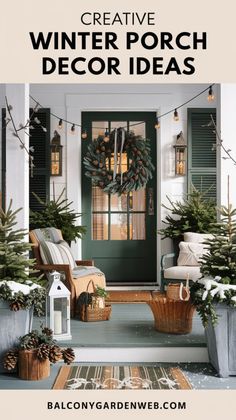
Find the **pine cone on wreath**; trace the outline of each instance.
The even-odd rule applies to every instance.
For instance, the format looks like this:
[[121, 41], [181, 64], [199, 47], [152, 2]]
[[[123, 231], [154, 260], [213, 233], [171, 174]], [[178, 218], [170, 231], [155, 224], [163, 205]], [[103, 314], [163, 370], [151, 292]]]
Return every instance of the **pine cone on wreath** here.
[[15, 368], [17, 364], [18, 360], [18, 350], [16, 349], [10, 349], [5, 355], [3, 360], [3, 364], [4, 368], [10, 371], [11, 370]]
[[19, 311], [20, 310], [22, 306], [21, 305], [18, 301], [13, 301], [15, 302], [11, 302], [10, 307], [11, 310], [17, 312], [15, 311]]
[[46, 360], [48, 357], [49, 359], [50, 347], [48, 344], [41, 344], [38, 349], [37, 352], [37, 356], [39, 360]]
[[55, 363], [59, 361], [60, 359], [61, 361], [62, 356], [62, 352], [59, 346], [55, 345], [51, 347], [49, 353], [49, 360], [53, 363]]
[[71, 348], [67, 348], [62, 351], [62, 355], [64, 362], [65, 363], [69, 365], [70, 364], [74, 361], [75, 357], [75, 354], [73, 349]]

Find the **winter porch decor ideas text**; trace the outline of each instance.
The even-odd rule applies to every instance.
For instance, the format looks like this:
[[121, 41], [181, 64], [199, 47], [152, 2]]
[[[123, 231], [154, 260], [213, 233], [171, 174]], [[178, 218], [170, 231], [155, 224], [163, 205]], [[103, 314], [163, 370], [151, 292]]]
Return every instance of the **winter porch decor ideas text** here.
[[123, 193], [127, 193], [134, 190], [139, 190], [147, 184], [148, 180], [152, 178], [152, 173], [155, 169], [151, 161], [150, 150], [150, 144], [149, 140], [136, 135], [132, 132], [128, 132], [123, 128], [119, 128], [112, 131], [110, 136], [100, 136], [89, 144], [87, 153], [84, 159], [84, 165], [86, 169], [85, 175], [91, 179], [94, 186], [100, 187], [104, 192], [108, 193], [121, 195]]

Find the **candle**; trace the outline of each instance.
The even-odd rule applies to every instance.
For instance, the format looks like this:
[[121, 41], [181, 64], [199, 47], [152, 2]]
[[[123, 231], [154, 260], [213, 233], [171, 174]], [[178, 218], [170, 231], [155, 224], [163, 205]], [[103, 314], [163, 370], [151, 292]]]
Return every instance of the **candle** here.
[[62, 315], [61, 311], [54, 311], [54, 333], [57, 334], [61, 334], [62, 332]]

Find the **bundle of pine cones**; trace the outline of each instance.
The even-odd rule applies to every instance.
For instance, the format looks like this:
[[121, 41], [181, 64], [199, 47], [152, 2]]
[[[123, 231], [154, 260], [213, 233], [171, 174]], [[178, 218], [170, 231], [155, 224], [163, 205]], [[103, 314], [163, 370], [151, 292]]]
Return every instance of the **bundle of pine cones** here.
[[48, 359], [53, 364], [61, 360], [62, 360], [67, 364], [71, 364], [74, 360], [75, 356], [74, 352], [72, 348], [60, 348], [53, 339], [53, 334], [52, 330], [46, 327], [41, 326], [41, 331], [33, 330], [29, 333], [19, 338], [19, 345], [15, 348], [9, 350], [5, 355], [3, 360], [3, 364], [4, 368], [10, 371], [16, 367], [18, 362], [19, 352], [21, 350], [37, 350], [37, 356], [39, 360], [44, 360]]

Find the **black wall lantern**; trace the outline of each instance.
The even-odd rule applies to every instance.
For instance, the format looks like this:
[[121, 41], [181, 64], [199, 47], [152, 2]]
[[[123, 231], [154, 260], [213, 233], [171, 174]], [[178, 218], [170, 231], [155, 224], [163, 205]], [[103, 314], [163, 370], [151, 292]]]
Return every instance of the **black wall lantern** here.
[[60, 142], [60, 136], [56, 130], [54, 132], [54, 136], [51, 141], [50, 147], [51, 153], [51, 173], [50, 171], [51, 176], [62, 176], [62, 149], [63, 147]]
[[175, 174], [178, 175], [184, 175], [186, 174], [187, 166], [187, 145], [184, 139], [182, 131], [177, 135], [177, 139], [175, 145], [173, 146], [175, 149]]

